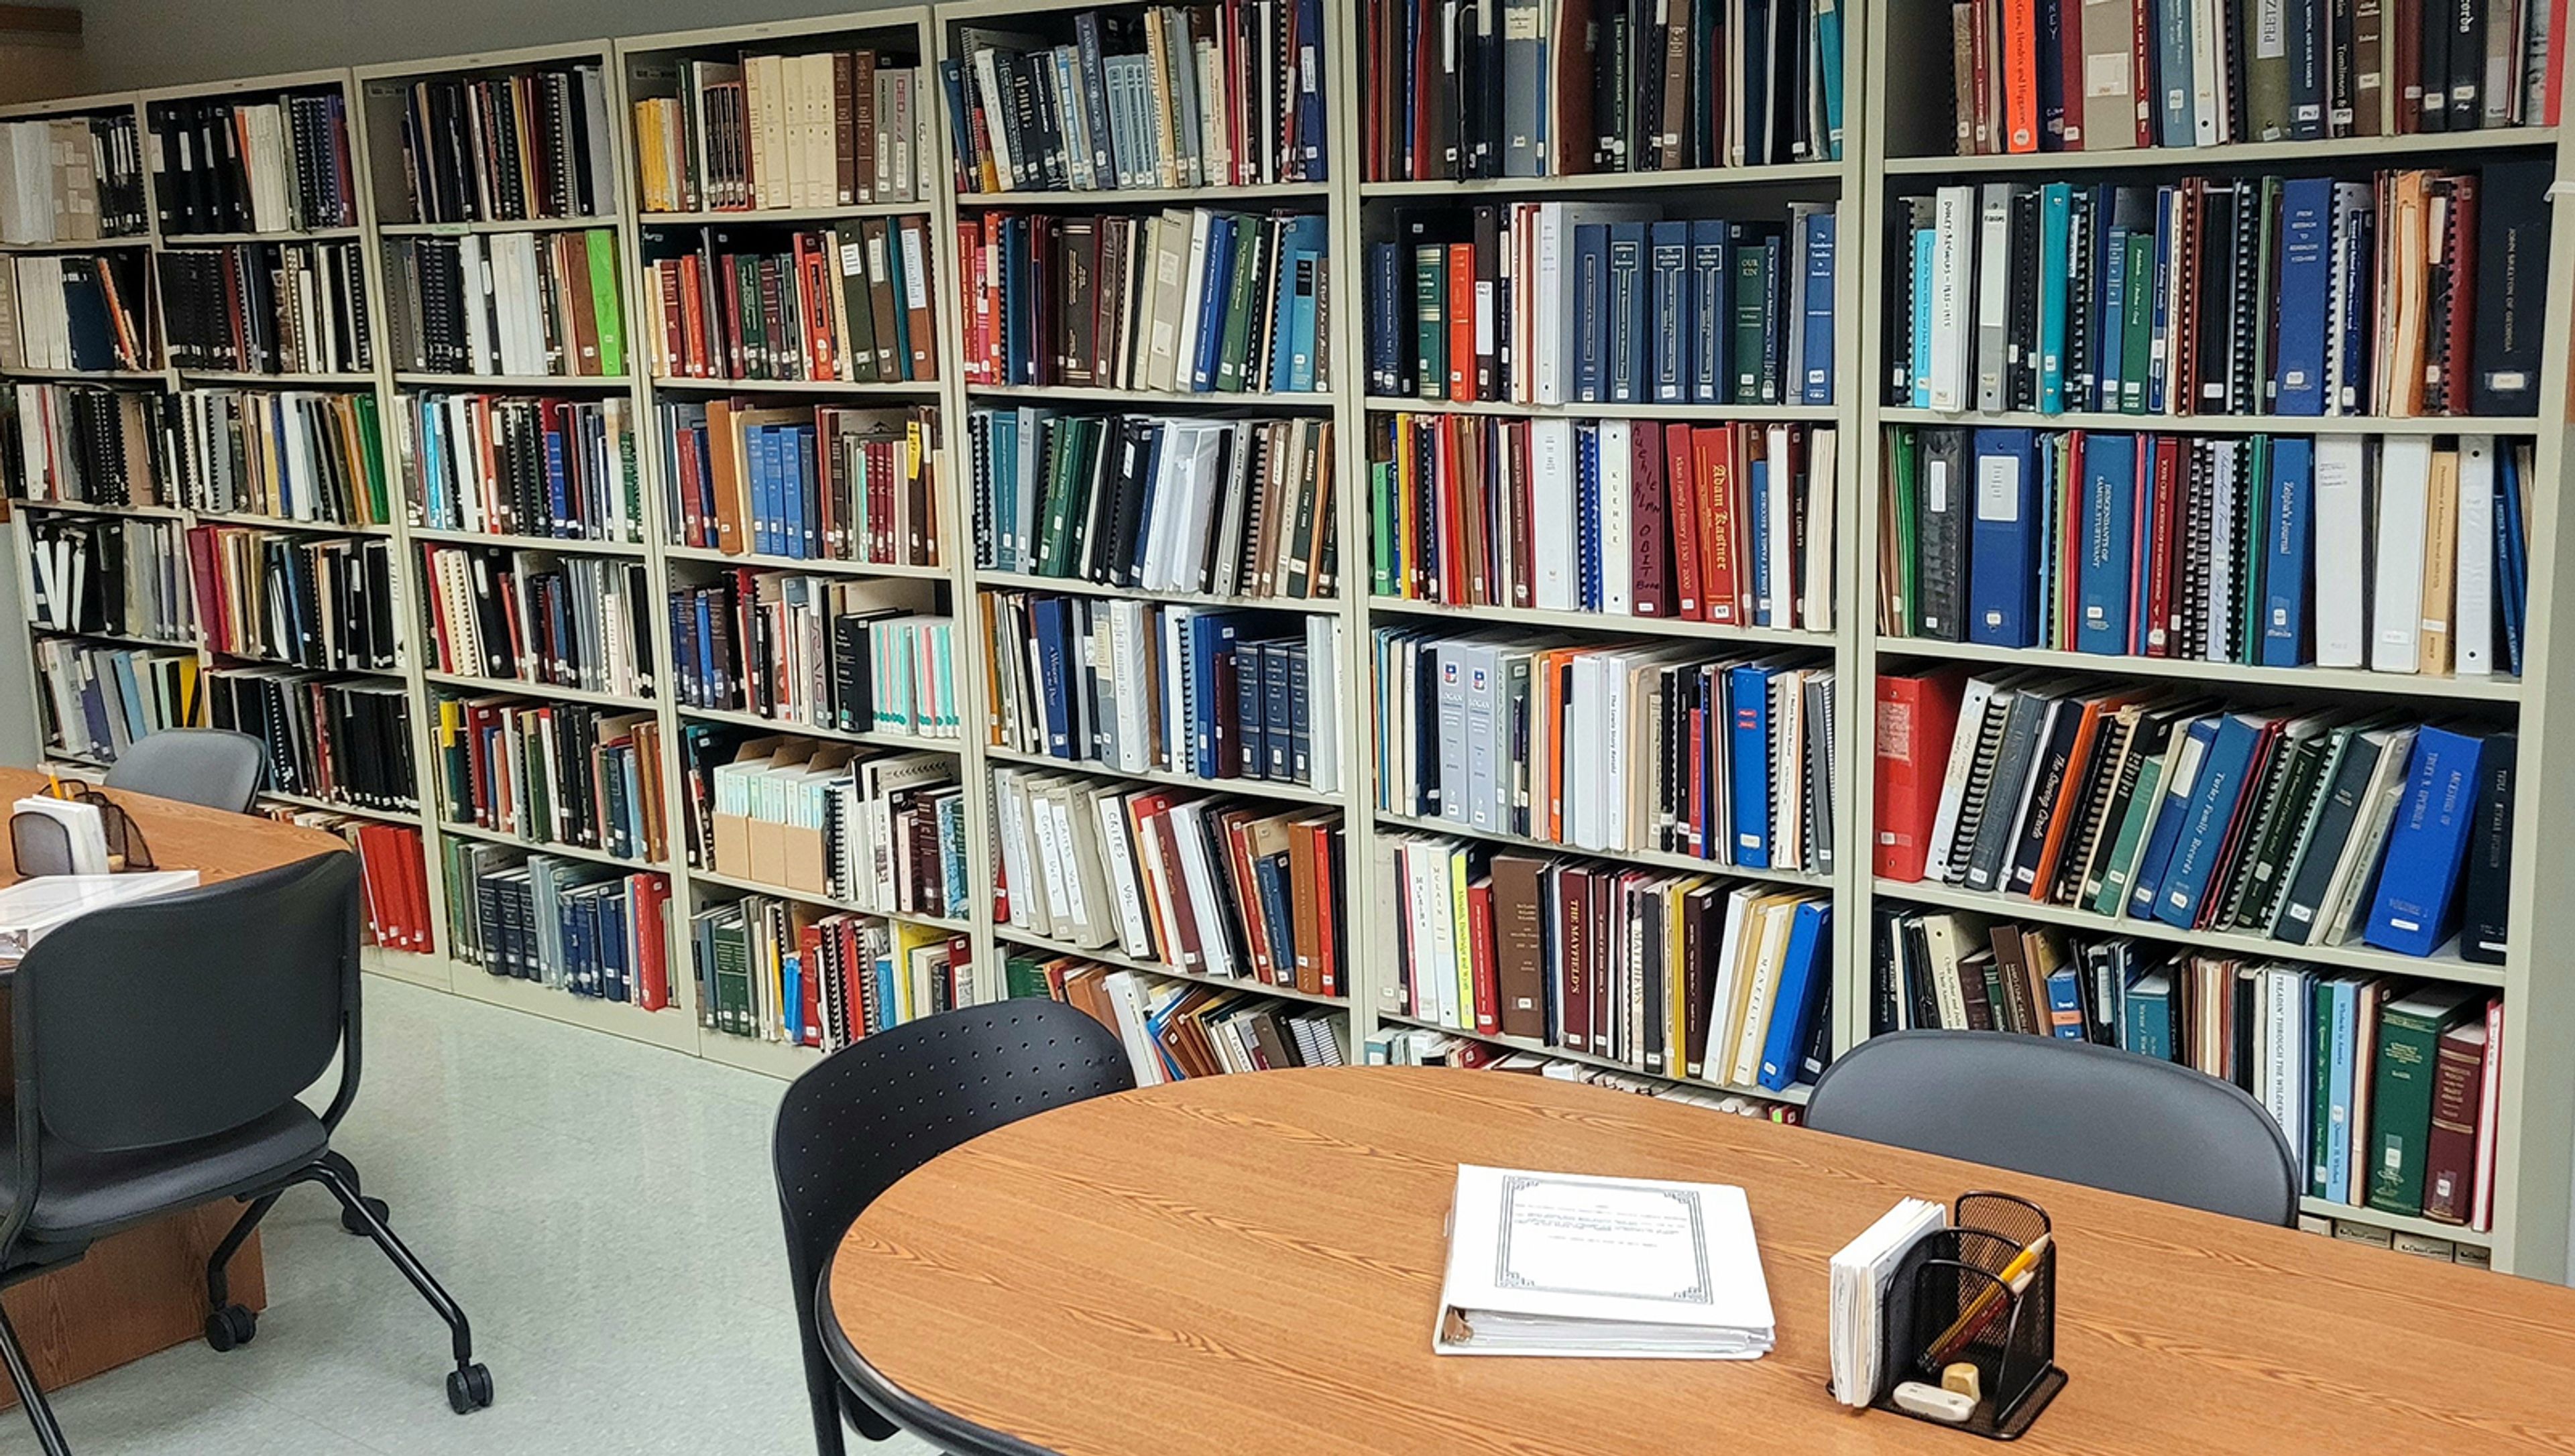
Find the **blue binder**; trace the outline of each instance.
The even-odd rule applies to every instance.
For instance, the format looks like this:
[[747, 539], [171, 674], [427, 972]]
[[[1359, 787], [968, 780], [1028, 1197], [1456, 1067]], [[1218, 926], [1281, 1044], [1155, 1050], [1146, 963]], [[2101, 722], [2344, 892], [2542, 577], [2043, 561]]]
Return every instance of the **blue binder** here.
[[2264, 721], [2242, 715], [2225, 716], [2202, 761], [2176, 846], [2154, 903], [2154, 918], [2186, 930], [2195, 926], [2256, 750], [2267, 727]]
[[2428, 726], [2417, 732], [2406, 784], [2387, 843], [2364, 937], [2368, 943], [2409, 955], [2428, 956], [2453, 934], [2459, 917], [2458, 891], [2470, 835], [2484, 738]]
[[1682, 221], [1655, 221], [1648, 226], [1652, 331], [1650, 346], [1650, 397], [1657, 403], [1685, 403], [1690, 399], [1695, 379], [1696, 313], [1690, 255], [1690, 224]]
[[1831, 909], [1828, 901], [1814, 900], [1800, 903], [1795, 910], [1770, 1013], [1758, 1074], [1759, 1086], [1772, 1091], [1784, 1090], [1801, 1074], [1804, 1049], [1809, 1043], [1829, 979]]
[[2135, 614], [2132, 565], [2136, 512], [2136, 436], [2104, 433], [2083, 438], [2084, 485], [2080, 503], [2079, 535], [2082, 546], [2079, 607], [2075, 644], [2078, 651], [2104, 655], [2122, 655], [2131, 638]]
[[2325, 412], [2326, 339], [2333, 268], [2330, 241], [2332, 182], [2326, 179], [2293, 179], [2282, 184], [2282, 246], [2278, 280], [2274, 414], [2286, 416], [2322, 416]]
[[1732, 377], [1730, 370], [1731, 274], [1727, 266], [1726, 224], [1722, 220], [1702, 219], [1688, 223], [1692, 345], [1690, 397], [1693, 404], [1725, 404]]
[[2038, 329], [2038, 406], [2042, 413], [2061, 414], [2066, 410], [2065, 375], [2069, 311], [2072, 187], [2067, 183], [2044, 184], [2040, 196], [2040, 283]]
[[2145, 848], [2141, 854], [2127, 904], [2127, 914], [2135, 918], [2152, 918], [2155, 906], [2160, 902], [2160, 889], [2190, 811], [2197, 775], [2206, 773], [2205, 760], [2219, 727], [2215, 718], [2195, 720], [2187, 730], [2183, 761], [2194, 766], [2197, 774], [2184, 780], [2179, 775], [2159, 793]]
[[1743, 867], [1767, 868], [1770, 864], [1769, 685], [1774, 668], [1756, 664], [1739, 666], [1731, 670], [1731, 813], [1734, 837], [1733, 862]]
[[2041, 532], [2033, 433], [2025, 429], [1981, 429], [1973, 433], [1976, 478], [1971, 485], [1975, 503], [1970, 551], [1967, 625], [1969, 641], [1982, 645], [2024, 648], [2036, 646]]
[[2306, 666], [2312, 658], [2308, 628], [2311, 576], [2310, 538], [2313, 512], [2313, 469], [2312, 438], [2282, 436], [2271, 441], [2271, 477], [2263, 575], [2264, 599], [2261, 662], [2264, 667], [2286, 668]]

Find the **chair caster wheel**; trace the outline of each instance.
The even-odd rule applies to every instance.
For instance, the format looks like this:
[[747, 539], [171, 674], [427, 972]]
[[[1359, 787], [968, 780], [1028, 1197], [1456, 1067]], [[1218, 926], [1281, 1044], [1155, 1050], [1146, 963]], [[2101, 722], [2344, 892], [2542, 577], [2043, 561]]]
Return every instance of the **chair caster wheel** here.
[[494, 1388], [488, 1367], [480, 1363], [471, 1363], [450, 1372], [447, 1378], [447, 1394], [452, 1410], [459, 1415], [469, 1414], [474, 1410], [489, 1407], [494, 1401]]
[[[344, 1209], [341, 1215], [341, 1223], [344, 1231], [352, 1235], [367, 1235], [370, 1231], [367, 1226], [354, 1212]], [[361, 1201], [378, 1220], [389, 1225], [390, 1217], [389, 1206], [383, 1199], [362, 1196]]]
[[208, 1344], [217, 1352], [227, 1352], [249, 1343], [256, 1337], [257, 1316], [243, 1305], [234, 1302], [212, 1312], [207, 1316], [204, 1327], [204, 1336]]

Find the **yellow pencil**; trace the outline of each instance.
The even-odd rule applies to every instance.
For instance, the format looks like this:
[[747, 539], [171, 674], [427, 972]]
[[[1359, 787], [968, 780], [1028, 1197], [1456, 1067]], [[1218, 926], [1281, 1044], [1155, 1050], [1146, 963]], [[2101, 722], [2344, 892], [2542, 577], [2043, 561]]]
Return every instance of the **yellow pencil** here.
[[2017, 1295], [2026, 1285], [2043, 1253], [2052, 1241], [2052, 1234], [2044, 1232], [2018, 1252], [1990, 1284], [1976, 1294], [1954, 1322], [1935, 1340], [1926, 1357], [1933, 1368], [1945, 1365], [1979, 1334], [1997, 1313], [2006, 1294]]
[[47, 771], [50, 785], [50, 795], [58, 799], [63, 799], [68, 797], [58, 773], [49, 767]]

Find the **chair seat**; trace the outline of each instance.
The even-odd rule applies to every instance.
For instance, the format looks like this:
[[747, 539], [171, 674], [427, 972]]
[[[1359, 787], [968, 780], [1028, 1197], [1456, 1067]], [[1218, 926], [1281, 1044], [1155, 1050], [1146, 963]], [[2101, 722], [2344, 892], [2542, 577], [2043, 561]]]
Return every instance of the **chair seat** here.
[[[98, 1153], [48, 1137], [42, 1156], [44, 1174], [25, 1234], [30, 1241], [49, 1243], [86, 1242], [169, 1212], [259, 1187], [315, 1160], [329, 1147], [329, 1132], [321, 1120], [299, 1102], [291, 1104], [239, 1128], [208, 1138], [139, 1151]], [[0, 1126], [0, 1208], [16, 1201], [14, 1130]]]

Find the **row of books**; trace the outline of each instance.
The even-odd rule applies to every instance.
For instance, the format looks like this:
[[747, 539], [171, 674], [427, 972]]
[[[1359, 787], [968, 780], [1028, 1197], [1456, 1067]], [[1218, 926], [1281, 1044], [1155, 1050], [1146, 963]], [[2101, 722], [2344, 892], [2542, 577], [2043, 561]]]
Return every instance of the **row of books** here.
[[679, 703], [687, 707], [753, 715], [785, 725], [843, 732], [953, 739], [962, 732], [961, 707], [953, 687], [957, 664], [953, 621], [933, 614], [938, 595], [932, 583], [824, 577], [736, 569], [700, 585], [677, 585], [669, 598]]
[[735, 60], [683, 58], [670, 67], [636, 62], [629, 77], [630, 92], [654, 85], [673, 91], [633, 102], [641, 204], [646, 213], [846, 207], [928, 200], [929, 107], [921, 70], [909, 56], [861, 48], [794, 55], [746, 54]]
[[971, 1003], [976, 998], [971, 943], [966, 936], [908, 922], [888, 922], [846, 911], [827, 912], [804, 902], [754, 894], [708, 906], [689, 918], [701, 1025], [719, 1033], [830, 1052], [896, 1025]]
[[598, 851], [623, 859], [662, 863], [669, 855], [663, 796], [661, 732], [656, 716], [488, 695], [436, 697], [431, 706], [433, 749], [438, 763], [438, 812], [447, 823], [471, 826], [533, 844], [559, 844]]
[[360, 219], [346, 99], [336, 85], [326, 90], [283, 94], [271, 101], [220, 99], [159, 101], [147, 107], [147, 120], [159, 153], [150, 169], [164, 236], [208, 233], [283, 233], [358, 227]]
[[383, 464], [381, 423], [376, 398], [366, 391], [286, 391], [198, 387], [159, 397], [133, 396], [161, 406], [160, 419], [175, 447], [169, 461], [179, 502], [197, 511], [327, 525], [387, 526], [393, 519]]
[[587, 543], [641, 544], [644, 538], [643, 500], [630, 404], [614, 396], [596, 399], [456, 393], [421, 393], [402, 396], [393, 420], [402, 476], [415, 527]]
[[68, 639], [37, 639], [32, 648], [45, 714], [44, 730], [50, 747], [93, 761], [111, 761], [138, 739], [162, 728], [200, 725], [198, 657], [185, 651], [99, 647]]
[[931, 568], [940, 564], [944, 522], [935, 476], [940, 435], [936, 410], [796, 406], [763, 408], [746, 399], [659, 402], [667, 518], [682, 545], [734, 555]]
[[6, 458], [11, 472], [10, 491], [19, 499], [122, 507], [171, 505], [164, 483], [167, 468], [158, 396], [138, 391], [93, 386], [19, 382], [11, 386], [10, 409], [0, 415], [10, 438]]
[[416, 812], [419, 798], [410, 702], [401, 684], [338, 680], [302, 670], [262, 668], [216, 670], [203, 678], [210, 727], [249, 733], [262, 739], [267, 748], [267, 788], [278, 792], [386, 812]]
[[822, 228], [745, 236], [711, 228], [675, 235], [649, 234], [641, 306], [655, 374], [668, 378], [879, 383], [926, 382], [938, 379], [931, 221], [924, 215], [855, 219]]
[[506, 74], [412, 80], [404, 97], [401, 132], [404, 183], [414, 221], [432, 223], [515, 221], [607, 216], [618, 211], [606, 87], [600, 65], [573, 61]]
[[1157, 787], [1126, 787], [1074, 775], [998, 768], [993, 773], [1001, 876], [998, 918], [1013, 930], [1079, 951], [1116, 947], [1129, 957], [1195, 975], [1287, 987], [1316, 995], [1339, 995], [1348, 989], [1342, 908], [1348, 879], [1337, 811], [1318, 808], [1280, 812], [1231, 797]]
[[2389, 171], [2363, 182], [2316, 178], [2185, 178], [2159, 187], [2007, 182], [1942, 187], [1932, 196], [1899, 198], [1890, 220], [1891, 403], [1948, 411], [2082, 411], [2182, 415], [2524, 415], [2536, 413], [2541, 296], [2528, 260], [2546, 260], [2548, 162], [2503, 160], [2475, 172]]
[[0, 368], [16, 370], [105, 372], [157, 370], [162, 365], [158, 336], [149, 302], [147, 259], [131, 250], [93, 255], [15, 256], [0, 273]]
[[1509, 1037], [1622, 1063], [1648, 1074], [1775, 1091], [1809, 1079], [1828, 1048], [1832, 910], [1828, 897], [1683, 873], [1511, 851], [1427, 835], [1389, 834], [1378, 840], [1379, 942], [1394, 947], [1394, 980], [1380, 989], [1380, 1008], [1392, 1014], [1476, 1035]]
[[29, 624], [43, 631], [148, 639], [183, 646], [194, 638], [195, 622], [183, 526], [173, 520], [29, 516], [26, 536], [31, 596], [26, 605]]
[[[1880, 631], [1899, 637], [2278, 668], [2317, 667], [2445, 677], [2520, 673], [2524, 648], [2529, 498], [2535, 443], [2491, 437], [2199, 437], [1939, 428], [1891, 431], [1881, 487]], [[1954, 485], [1977, 481], [1973, 519]]]
[[397, 368], [408, 372], [490, 376], [620, 378], [628, 368], [615, 236], [606, 228], [576, 231], [387, 239], [384, 284], [391, 316], [389, 350]]
[[683, 757], [690, 808], [690, 851], [695, 867], [874, 913], [964, 918], [971, 910], [963, 823], [964, 799], [954, 756], [936, 753], [880, 753], [841, 744], [692, 724], [683, 728]]
[[2500, 964], [2505, 951], [2516, 735], [2409, 722], [2399, 714], [2363, 709], [2312, 712], [2234, 711], [2193, 694], [2092, 688], [2025, 672], [1973, 678], [1950, 669], [1880, 679], [1875, 870], [1882, 879], [1934, 881], [2189, 930], [2234, 930], [2297, 944], [2341, 945], [2356, 940], [2407, 956], [2430, 956], [2456, 938], [2460, 959]]
[[1393, 239], [1369, 247], [1367, 357], [1371, 395], [1471, 401], [1823, 406], [1832, 403], [1836, 214], [1831, 203], [1788, 203], [1785, 222], [1665, 219], [1653, 204], [1536, 203], [1396, 211]]
[[1339, 738], [1341, 622], [1319, 615], [1283, 616], [1117, 600], [1009, 592], [987, 594], [982, 602], [992, 674], [990, 741], [1001, 748], [1131, 773], [1162, 772], [1212, 780], [1241, 779], [1301, 785], [1323, 793], [1338, 792], [1343, 772]]
[[2544, 0], [2505, 0], [2492, 4], [2384, 4], [2371, 0], [2318, 0], [2285, 6], [2220, 0], [2018, 0], [2006, 5], [1953, 4], [1948, 11], [1956, 148], [1960, 156], [2378, 137], [2556, 123], [2554, 9]]
[[1118, 587], [1255, 599], [1328, 600], [1336, 593], [1337, 537], [1333, 524], [1331, 424], [1317, 419], [1198, 420], [1134, 415], [1072, 416], [1025, 407], [975, 410], [968, 419], [980, 568]]
[[1371, 586], [1375, 596], [1467, 607], [1489, 606], [1702, 622], [1731, 627], [1829, 632], [1833, 627], [1836, 432], [1799, 426], [1705, 425], [1635, 421], [1516, 420], [1464, 415], [1394, 413], [1371, 421]]
[[1069, 386], [1186, 394], [1313, 393], [1329, 390], [1328, 234], [1320, 214], [1250, 214], [1201, 208], [1168, 210], [1141, 216], [990, 213], [958, 223], [968, 382], [990, 386]]
[[235, 526], [198, 526], [188, 536], [201, 639], [213, 654], [322, 671], [392, 673], [403, 658], [397, 620], [391, 543], [382, 539], [344, 539]]
[[581, 996], [660, 1010], [670, 1005], [668, 905], [669, 878], [495, 844], [451, 839], [444, 841], [451, 947], [461, 959], [481, 965], [492, 976], [520, 979]]
[[1324, 181], [1328, 175], [1324, 89], [1324, 6], [1320, 0], [1230, 0], [1222, 5], [1147, 6], [1133, 13], [1087, 10], [1073, 16], [1071, 43], [968, 26], [960, 31], [964, 57], [941, 62], [961, 193], [1245, 187]]
[[1837, 761], [1837, 674], [1783, 657], [1752, 659], [1681, 644], [1537, 648], [1494, 637], [1444, 637], [1411, 629], [1379, 628], [1372, 645], [1374, 712], [1380, 744], [1375, 804], [1381, 811], [1598, 852], [1647, 851], [1748, 868], [1829, 874], [1834, 864], [1832, 765]]
[[1872, 965], [1872, 1032], [1925, 1026], [2084, 1039], [2183, 1064], [2244, 1088], [2280, 1122], [2312, 1199], [2482, 1229], [2491, 1228], [2494, 1125], [2503, 1020], [2501, 998], [2480, 989], [2322, 970], [2293, 961], [2213, 956], [2118, 935], [2096, 937], [1967, 912], [1888, 904], [1877, 908]]
[[270, 818], [341, 836], [361, 861], [364, 914], [361, 943], [416, 954], [432, 954], [434, 941], [422, 835], [420, 828], [296, 805], [272, 804], [260, 809]]
[[429, 544], [421, 547], [430, 661], [436, 672], [609, 694], [622, 699], [646, 700], [656, 696], [649, 573], [642, 561], [507, 549]]
[[1048, 959], [1015, 954], [1005, 965], [1015, 983], [1034, 982], [1043, 992], [1088, 1014], [1119, 1035], [1138, 1086], [1150, 1086], [1196, 1077], [1266, 1070], [1348, 1065], [1346, 1014], [1238, 989], [1183, 981], [1063, 955]]
[[1443, 180], [1756, 166], [1838, 159], [1843, 133], [1843, 15], [1831, 0], [1647, 5], [1631, 0], [1363, 0], [1359, 20], [1367, 65], [1362, 151], [1369, 180]]
[[0, 124], [0, 243], [33, 245], [143, 236], [152, 226], [144, 182], [145, 160], [131, 112], [100, 116], [21, 120]]
[[373, 368], [363, 245], [355, 240], [236, 244], [217, 248], [169, 249], [157, 254], [168, 360], [178, 370], [270, 374], [363, 373]]

